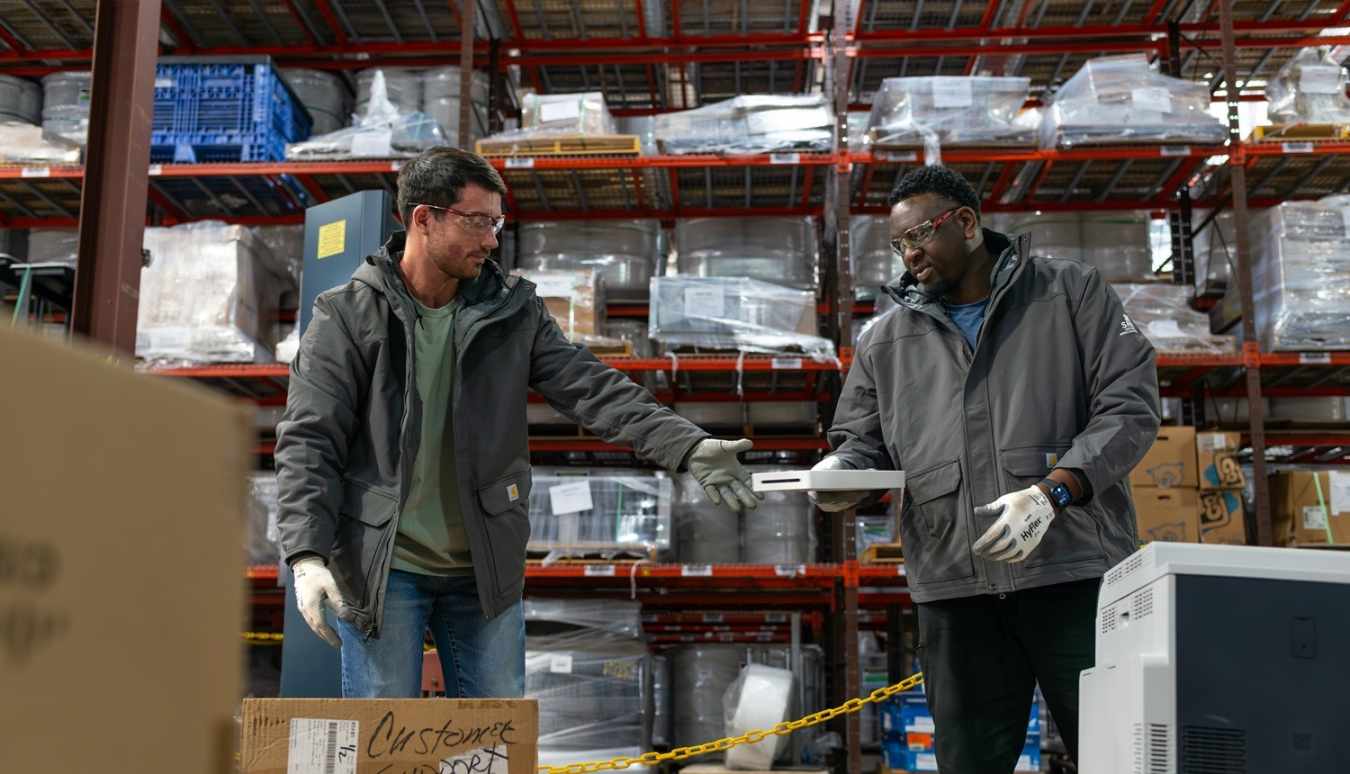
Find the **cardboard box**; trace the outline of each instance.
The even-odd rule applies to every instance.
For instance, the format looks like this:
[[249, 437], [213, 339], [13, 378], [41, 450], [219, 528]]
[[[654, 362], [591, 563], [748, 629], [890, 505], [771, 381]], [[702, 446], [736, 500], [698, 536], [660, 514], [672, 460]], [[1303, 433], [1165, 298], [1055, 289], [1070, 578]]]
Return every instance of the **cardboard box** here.
[[1198, 496], [1198, 511], [1201, 543], [1214, 544], [1246, 545], [1246, 522], [1241, 490], [1221, 490], [1219, 491], [1201, 491]]
[[1198, 480], [1196, 469], [1196, 433], [1193, 427], [1161, 427], [1153, 445], [1143, 459], [1130, 474], [1130, 484], [1134, 487], [1175, 488], [1197, 488]]
[[536, 774], [538, 747], [538, 704], [536, 700], [483, 699], [479, 700], [430, 699], [388, 700], [298, 699], [245, 699], [243, 706], [243, 741], [240, 771], [244, 774], [284, 774], [301, 771], [377, 774], [384, 772], [443, 772], [449, 774]]
[[1175, 488], [1132, 487], [1132, 492], [1136, 510], [1139, 539], [1145, 543], [1157, 540], [1173, 542], [1200, 542], [1200, 526], [1198, 510], [1198, 493], [1195, 489]]
[[1330, 471], [1296, 471], [1280, 473], [1270, 478], [1273, 526], [1277, 545], [1292, 528], [1293, 542], [1299, 544], [1325, 544], [1329, 542], [1327, 533], [1328, 515], [1333, 544], [1350, 544], [1350, 472]]
[[187, 772], [215, 774], [232, 770], [237, 737], [234, 714], [242, 689], [243, 650], [240, 637], [245, 625], [244, 543], [245, 475], [254, 465], [251, 415], [227, 399], [176, 380], [137, 374], [130, 367], [108, 364], [106, 355], [0, 327], [0, 395], [6, 396], [5, 443], [0, 448], [0, 514], [0, 727], [9, 743], [0, 745], [0, 771], [17, 773], [82, 768], [111, 772]]
[[1216, 432], [1199, 432], [1196, 436], [1197, 459], [1196, 468], [1200, 490], [1240, 489], [1245, 486], [1245, 478], [1236, 457], [1241, 444], [1241, 437], [1239, 433]]
[[594, 269], [572, 271], [554, 270], [517, 270], [512, 273], [523, 277], [536, 284], [536, 294], [543, 299], [547, 308], [569, 339], [580, 342], [589, 337], [594, 338], [603, 337], [606, 317], [606, 309], [601, 277]]

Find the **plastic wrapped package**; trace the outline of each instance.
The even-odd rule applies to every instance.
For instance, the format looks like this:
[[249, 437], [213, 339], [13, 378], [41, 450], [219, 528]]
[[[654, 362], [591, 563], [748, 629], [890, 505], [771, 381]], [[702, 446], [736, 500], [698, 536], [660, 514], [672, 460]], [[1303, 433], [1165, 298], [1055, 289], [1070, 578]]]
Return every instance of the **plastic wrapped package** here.
[[601, 91], [569, 94], [543, 95], [532, 93], [523, 94], [520, 99], [522, 115], [519, 129], [493, 135], [490, 140], [503, 142], [522, 141], [521, 153], [528, 151], [528, 140], [540, 137], [584, 136], [614, 136], [618, 129]]
[[471, 142], [487, 135], [488, 121], [489, 80], [476, 70], [472, 79], [471, 98], [473, 105], [469, 138], [459, 138], [461, 102], [461, 69], [456, 66], [443, 66], [429, 69], [422, 73], [422, 100], [420, 110], [436, 119], [450, 144], [460, 147], [471, 147]]
[[648, 115], [644, 116], [627, 116], [615, 118], [617, 132], [621, 135], [630, 135], [638, 137], [642, 155], [657, 155], [656, 130], [656, 121], [655, 116]]
[[687, 277], [744, 277], [796, 288], [814, 288], [818, 247], [815, 227], [812, 217], [727, 218], [677, 219], [675, 227], [678, 273]]
[[652, 657], [646, 646], [638, 642], [587, 642], [565, 647], [551, 647], [527, 638], [525, 681], [525, 698], [539, 701], [539, 765], [564, 765], [581, 760], [604, 760], [619, 756], [635, 757], [650, 748], [653, 710]]
[[654, 704], [652, 728], [652, 746], [657, 747], [670, 747], [673, 737], [673, 728], [671, 702], [672, 694], [670, 656], [663, 654], [653, 654], [653, 692]]
[[676, 560], [688, 564], [734, 564], [740, 561], [740, 517], [722, 506], [713, 504], [703, 489], [689, 473], [683, 473], [675, 477], [673, 516]]
[[603, 599], [545, 598], [527, 597], [522, 601], [527, 634], [533, 647], [550, 649], [575, 646], [579, 644], [614, 641], [645, 641], [641, 615], [641, 604], [635, 601]]
[[870, 117], [869, 113], [859, 111], [849, 113], [847, 118], [848, 134], [848, 149], [854, 153], [862, 153], [871, 151], [871, 135], [869, 127]]
[[298, 348], [300, 340], [299, 328], [294, 328], [287, 333], [277, 344], [274, 351], [275, 360], [279, 363], [289, 364], [293, 362], [298, 352]]
[[1191, 309], [1189, 305], [1191, 287], [1162, 283], [1113, 283], [1113, 288], [1123, 303], [1127, 317], [1158, 351], [1225, 353], [1237, 351], [1235, 336], [1211, 334], [1208, 315]]
[[652, 279], [650, 321], [652, 338], [671, 348], [689, 347], [714, 350], [729, 350], [760, 354], [801, 353], [820, 360], [833, 359], [835, 354], [832, 342], [816, 335], [815, 293], [756, 280], [724, 277], [710, 278], [657, 277]]
[[73, 267], [77, 264], [78, 230], [73, 228], [36, 228], [29, 231], [27, 261], [33, 264], [59, 263]]
[[1251, 241], [1254, 261], [1252, 282], [1255, 305], [1255, 323], [1262, 348], [1272, 350], [1350, 349], [1350, 236], [1347, 232], [1347, 222], [1350, 218], [1350, 197], [1326, 197], [1317, 202], [1288, 202], [1259, 214], [1251, 223]]
[[1058, 212], [998, 214], [993, 221], [996, 229], [1012, 234], [1031, 233], [1031, 254], [1048, 258], [1076, 260], [1098, 268], [1109, 282], [1149, 282], [1157, 280], [1152, 268], [1152, 249], [1149, 232], [1150, 220], [1147, 210], [1092, 213]]
[[136, 355], [143, 360], [162, 363], [271, 362], [275, 345], [273, 321], [277, 315], [280, 281], [267, 268], [260, 254], [265, 248], [250, 228], [213, 221], [201, 221], [168, 228], [146, 228], [143, 244], [151, 253], [151, 263], [142, 270], [138, 317]]
[[866, 295], [875, 295], [875, 289], [895, 283], [905, 270], [902, 258], [890, 247], [889, 216], [854, 216], [849, 221], [850, 253], [853, 262], [854, 278], [860, 298], [866, 289], [872, 291]]
[[92, 74], [87, 71], [69, 71], [49, 74], [42, 79], [42, 90], [43, 98], [41, 116], [44, 131], [82, 146], [87, 142]]
[[1350, 99], [1346, 97], [1347, 79], [1346, 71], [1332, 54], [1329, 46], [1302, 48], [1283, 65], [1275, 77], [1268, 82], [1265, 93], [1268, 103], [1268, 116], [1271, 121], [1278, 124], [1301, 123], [1320, 123], [1343, 124], [1350, 123]]
[[279, 565], [281, 556], [279, 529], [277, 524], [278, 504], [278, 486], [275, 471], [250, 473], [247, 480], [248, 498], [246, 506], [248, 515], [247, 542], [246, 547], [249, 565]]
[[[755, 730], [771, 729], [788, 718], [795, 683], [793, 671], [754, 663], [746, 665], [727, 689], [724, 699], [725, 736], [734, 738]], [[727, 768], [761, 771], [770, 770], [786, 740], [783, 736], [771, 736], [757, 744], [736, 746], [727, 751]]]
[[42, 126], [11, 121], [0, 124], [0, 163], [9, 164], [43, 165], [60, 164], [79, 164], [82, 156], [82, 149], [80, 145], [44, 131]]
[[[747, 512], [742, 520], [741, 561], [750, 564], [804, 564], [813, 562], [816, 546], [814, 518], [815, 510], [809, 499], [796, 492], [767, 492], [755, 510]], [[754, 465], [745, 467], [751, 473], [761, 473], [790, 470], [784, 467]]]
[[[311, 136], [317, 137], [335, 132], [346, 126], [350, 117], [347, 105], [350, 93], [340, 77], [330, 72], [304, 68], [285, 68], [279, 70], [280, 75], [304, 106], [312, 121]], [[366, 82], [368, 101], [369, 77]]]
[[542, 270], [514, 270], [513, 274], [522, 276], [536, 284], [536, 294], [541, 298], [566, 337], [573, 342], [598, 350], [610, 351], [615, 350], [626, 351], [625, 342], [606, 336], [606, 305], [603, 278], [594, 269], [546, 271]]
[[603, 277], [605, 296], [611, 300], [646, 300], [651, 279], [656, 269], [660, 221], [635, 219], [594, 221], [575, 220], [563, 221], [537, 221], [521, 224], [518, 230], [517, 265], [525, 270], [568, 271], [593, 269]]
[[653, 358], [653, 351], [646, 321], [634, 319], [611, 318], [606, 321], [605, 327], [606, 335], [610, 338], [629, 342], [632, 350], [632, 356], [639, 358]]
[[42, 89], [38, 84], [25, 79], [7, 75], [0, 75], [0, 123], [13, 122], [35, 125], [40, 122], [43, 102]]
[[531, 530], [528, 549], [560, 557], [578, 554], [631, 552], [648, 553], [670, 548], [673, 484], [665, 472], [619, 469], [535, 468], [529, 502]]
[[884, 79], [874, 101], [869, 119], [869, 127], [873, 149], [896, 148], [923, 148], [934, 142], [944, 146], [977, 145], [1032, 146], [1036, 144], [1036, 131], [1012, 123], [1028, 97], [1030, 78], [983, 76], [932, 76]]
[[1227, 139], [1228, 128], [1208, 112], [1211, 98], [1207, 84], [1177, 79], [1153, 71], [1145, 54], [1132, 54], [1091, 59], [1057, 91], [1041, 123], [1041, 140], [1044, 147], [1069, 148], [1088, 145], [1131, 143], [1172, 143], [1221, 144]]
[[744, 95], [694, 109], [658, 115], [656, 121], [656, 139], [663, 153], [673, 155], [696, 154], [750, 154], [799, 151], [806, 152], [831, 152], [834, 148], [834, 113], [824, 95]]
[[353, 123], [359, 125], [366, 122], [371, 115], [380, 115], [385, 111], [377, 94], [382, 90], [375, 84], [382, 83], [383, 99], [393, 105], [398, 113], [409, 114], [423, 112], [423, 71], [418, 68], [394, 67], [377, 67], [359, 71], [356, 78], [357, 86]]
[[357, 114], [353, 117], [353, 125], [325, 135], [310, 137], [307, 141], [286, 144], [287, 160], [342, 160], [362, 158], [411, 158], [430, 148], [448, 144], [446, 137], [435, 118], [419, 111], [420, 101], [420, 79], [416, 91], [419, 102], [408, 108], [407, 101], [412, 94], [398, 94], [386, 84], [386, 67], [370, 71], [369, 83], [363, 86], [369, 92], [364, 102], [358, 92]]
[[[673, 710], [674, 720], [674, 746], [685, 746], [707, 743], [724, 737], [725, 723], [724, 697], [727, 689], [738, 675], [745, 656], [745, 648], [736, 645], [719, 644], [682, 646], [673, 650], [672, 659]], [[701, 757], [708, 760], [720, 757], [722, 753], [711, 753]]]

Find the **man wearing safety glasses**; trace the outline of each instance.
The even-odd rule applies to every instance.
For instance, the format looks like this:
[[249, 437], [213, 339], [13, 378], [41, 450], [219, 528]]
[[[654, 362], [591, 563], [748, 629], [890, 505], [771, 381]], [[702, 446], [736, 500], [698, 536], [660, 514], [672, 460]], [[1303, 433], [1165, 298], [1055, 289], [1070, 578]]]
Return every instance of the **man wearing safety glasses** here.
[[[1011, 773], [1023, 746], [1031, 698], [1038, 683], [1071, 755], [1078, 751], [1078, 673], [1092, 665], [1098, 582], [1105, 572], [1138, 548], [1136, 520], [1126, 476], [1148, 450], [1161, 423], [1154, 352], [1099, 271], [1079, 262], [1031, 257], [1030, 235], [1012, 236], [981, 228], [978, 197], [960, 173], [931, 166], [907, 174], [891, 195], [890, 242], [909, 270], [889, 292], [901, 306], [873, 326], [859, 341], [829, 436], [834, 450], [818, 467], [905, 470], [908, 481], [900, 521], [908, 582], [917, 610], [919, 656], [934, 722], [937, 767], [948, 774]], [[827, 512], [875, 502], [885, 493], [819, 492], [812, 496]]]
[[[750, 478], [735, 456], [751, 447], [749, 440], [720, 441], [678, 416], [620, 373], [566, 339], [529, 281], [506, 274], [488, 255], [498, 245], [505, 183], [485, 159], [461, 149], [436, 147], [403, 165], [398, 178], [398, 208], [405, 227], [357, 270], [348, 284], [321, 294], [291, 370], [289, 395], [276, 446], [281, 542], [293, 571], [298, 607], [312, 630], [342, 651], [342, 692], [346, 698], [411, 698], [420, 696], [423, 642], [430, 629], [442, 665], [448, 697], [511, 698], [524, 695], [525, 637], [522, 603], [531, 483], [525, 408], [531, 387], [559, 411], [607, 441], [631, 447], [641, 456], [674, 471], [688, 470], [714, 502], [737, 512], [757, 505]], [[338, 615], [337, 631], [326, 622], [325, 607]]]

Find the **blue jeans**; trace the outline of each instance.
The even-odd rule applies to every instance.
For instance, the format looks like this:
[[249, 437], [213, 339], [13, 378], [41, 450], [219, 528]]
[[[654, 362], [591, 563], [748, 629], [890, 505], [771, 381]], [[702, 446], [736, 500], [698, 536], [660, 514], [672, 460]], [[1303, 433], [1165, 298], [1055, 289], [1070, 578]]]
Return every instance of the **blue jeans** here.
[[524, 693], [525, 634], [523, 604], [519, 602], [491, 621], [485, 622], [474, 577], [438, 577], [391, 570], [387, 589], [380, 637], [365, 643], [363, 634], [347, 621], [337, 621], [342, 642], [342, 693], [344, 698], [416, 698], [421, 696], [424, 638], [429, 628], [441, 660], [447, 698], [522, 698]]

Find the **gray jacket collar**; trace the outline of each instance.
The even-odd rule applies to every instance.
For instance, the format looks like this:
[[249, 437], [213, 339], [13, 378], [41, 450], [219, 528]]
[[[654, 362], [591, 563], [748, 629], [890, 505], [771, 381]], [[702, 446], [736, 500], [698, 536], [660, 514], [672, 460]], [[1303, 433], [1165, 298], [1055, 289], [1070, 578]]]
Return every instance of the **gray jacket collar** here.
[[[997, 254], [998, 258], [991, 273], [991, 303], [1012, 280], [1026, 263], [1029, 256], [1030, 234], [1011, 235], [984, 228], [983, 233], [985, 246], [991, 254]], [[902, 289], [898, 284], [885, 287], [886, 292], [901, 305], [917, 311], [931, 312], [939, 299], [926, 295], [917, 285]]]
[[[392, 300], [397, 298], [401, 303], [396, 306], [402, 312], [412, 307], [412, 298], [397, 268], [397, 263], [401, 261], [406, 244], [406, 231], [397, 231], [392, 234], [384, 245], [376, 252], [366, 257], [365, 262], [353, 273], [353, 279], [368, 285], [382, 292]], [[505, 297], [511, 286], [520, 279], [508, 275], [495, 260], [488, 259], [479, 277], [461, 284], [457, 295], [465, 305], [495, 304]]]

